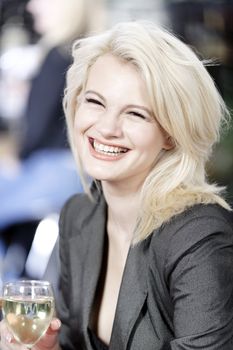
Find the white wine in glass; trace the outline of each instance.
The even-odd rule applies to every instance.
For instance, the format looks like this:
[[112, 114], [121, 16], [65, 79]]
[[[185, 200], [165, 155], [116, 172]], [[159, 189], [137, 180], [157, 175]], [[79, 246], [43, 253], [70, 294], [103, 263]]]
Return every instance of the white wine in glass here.
[[42, 337], [48, 328], [54, 314], [54, 300], [52, 288], [49, 282], [45, 281], [19, 280], [20, 281], [11, 282], [4, 284], [3, 289], [2, 311], [8, 327], [13, 334], [16, 340], [30, 348]]

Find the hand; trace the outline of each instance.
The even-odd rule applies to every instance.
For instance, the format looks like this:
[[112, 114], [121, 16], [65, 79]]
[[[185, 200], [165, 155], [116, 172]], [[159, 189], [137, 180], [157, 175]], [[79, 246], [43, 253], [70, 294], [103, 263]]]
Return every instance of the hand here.
[[26, 350], [26, 347], [22, 345], [21, 345], [14, 340], [12, 333], [8, 330], [5, 320], [4, 320], [0, 322], [0, 349], [3, 350]]
[[[60, 319], [54, 318], [45, 334], [32, 348], [32, 350], [59, 350], [60, 348], [58, 342], [58, 335], [61, 325]], [[1, 336], [0, 347], [1, 350], [28, 350], [28, 348], [23, 345], [19, 344], [14, 338], [12, 334], [8, 329], [5, 321], [4, 320], [0, 322], [0, 332]]]
[[46, 350], [44, 349], [51, 350], [58, 350], [60, 349], [58, 341], [58, 335], [61, 325], [61, 323], [59, 319], [58, 318], [54, 318], [51, 322], [51, 323], [47, 331], [43, 337], [36, 343], [32, 349], [33, 350]]

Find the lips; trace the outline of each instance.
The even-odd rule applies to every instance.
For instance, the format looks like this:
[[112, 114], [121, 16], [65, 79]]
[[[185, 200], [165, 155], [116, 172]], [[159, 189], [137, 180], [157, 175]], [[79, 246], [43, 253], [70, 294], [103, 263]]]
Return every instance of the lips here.
[[119, 146], [103, 144], [92, 138], [89, 138], [89, 140], [92, 146], [97, 153], [105, 155], [114, 156], [118, 156], [123, 154], [127, 152], [128, 150], [129, 149], [125, 148]]

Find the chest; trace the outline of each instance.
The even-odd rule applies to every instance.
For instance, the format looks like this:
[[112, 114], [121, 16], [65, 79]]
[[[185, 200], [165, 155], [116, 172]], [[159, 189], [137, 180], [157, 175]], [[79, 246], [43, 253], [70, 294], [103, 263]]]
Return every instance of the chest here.
[[110, 342], [112, 331], [118, 300], [120, 288], [124, 271], [126, 261], [129, 248], [129, 244], [122, 245], [118, 245], [110, 240], [107, 241], [104, 257], [102, 263], [101, 272], [98, 283], [97, 288], [95, 299], [92, 312], [92, 327], [95, 331], [99, 338], [107, 344], [111, 343]]

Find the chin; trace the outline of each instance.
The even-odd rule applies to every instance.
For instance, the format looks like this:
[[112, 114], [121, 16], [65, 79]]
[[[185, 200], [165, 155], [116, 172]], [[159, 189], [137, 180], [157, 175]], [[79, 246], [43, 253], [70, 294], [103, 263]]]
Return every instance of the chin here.
[[95, 174], [96, 175], [92, 174], [94, 175], [91, 175], [91, 179], [92, 178], [98, 181], [112, 181], [112, 179], [108, 177]]
[[106, 174], [102, 174], [95, 172], [88, 172], [87, 174], [92, 178], [98, 181], [107, 181], [111, 182], [117, 179], [116, 178], [115, 176], [106, 176]]
[[85, 173], [88, 174], [86, 175], [93, 179], [95, 179], [101, 181], [107, 176], [103, 176], [105, 175], [98, 173], [100, 172], [92, 171], [88, 170], [90, 169], [85, 169]]

